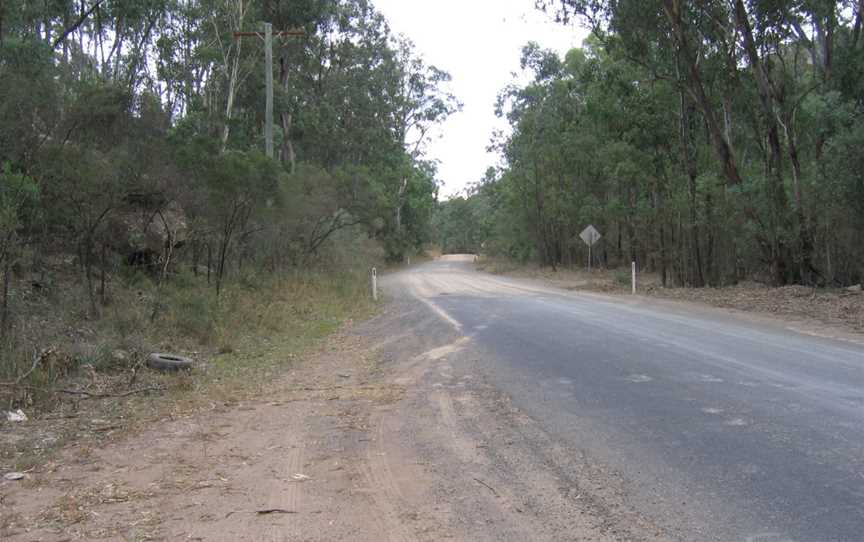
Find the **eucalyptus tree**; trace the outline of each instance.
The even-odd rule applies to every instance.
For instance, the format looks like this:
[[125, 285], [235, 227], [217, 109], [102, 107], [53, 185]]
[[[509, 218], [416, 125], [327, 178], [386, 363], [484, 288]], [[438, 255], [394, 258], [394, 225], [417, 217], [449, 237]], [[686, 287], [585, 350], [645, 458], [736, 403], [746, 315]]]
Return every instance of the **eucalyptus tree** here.
[[[726, 264], [722, 273], [717, 271], [718, 260], [745, 261], [744, 267], [766, 273], [773, 282], [831, 283], [837, 276], [828, 251], [858, 267], [859, 271], [845, 273], [844, 281], [860, 276], [861, 252], [848, 243], [846, 231], [832, 239], [823, 206], [850, 218], [856, 216], [850, 201], [833, 201], [827, 187], [836, 185], [836, 179], [829, 179], [826, 167], [836, 162], [830, 151], [844, 148], [831, 143], [845, 141], [861, 112], [860, 97], [862, 2], [854, 1], [761, 2], [741, 0], [714, 0], [703, 2], [676, 0], [637, 1], [541, 0], [536, 4], [562, 19], [579, 18], [589, 25], [604, 54], [615, 54], [645, 75], [644, 81], [665, 82], [679, 94], [675, 157], [667, 152], [665, 158], [685, 172], [692, 268], [687, 274], [689, 283], [724, 280], [720, 275], [740, 275], [741, 264]], [[731, 231], [718, 227], [724, 208], [732, 212]], [[724, 180], [724, 187], [708, 181], [712, 176]], [[844, 174], [844, 187], [856, 182]], [[676, 186], [678, 175], [668, 178]], [[853, 227], [848, 219], [841, 227]]]
[[[393, 258], [428, 238], [428, 224], [437, 190], [434, 165], [424, 160], [422, 149], [430, 127], [457, 109], [456, 101], [446, 90], [447, 74], [422, 62], [406, 40], [393, 36], [383, 16], [366, 0], [249, 1], [245, 0], [55, 0], [35, 3], [10, 0], [0, 6], [0, 162], [9, 164], [10, 174], [31, 177], [42, 191], [43, 222], [39, 239], [63, 238], [77, 250], [93, 312], [97, 313], [92, 278], [101, 247], [119, 251], [133, 243], [115, 239], [125, 218], [137, 204], [143, 230], [170, 206], [189, 218], [194, 263], [203, 247], [216, 249], [217, 288], [234, 262], [241, 266], [252, 250], [263, 252], [278, 245], [260, 242], [276, 233], [303, 253], [314, 252], [338, 229], [360, 224], [387, 245]], [[262, 163], [256, 152], [261, 146], [264, 96], [261, 43], [235, 39], [235, 32], [257, 31], [265, 19], [279, 30], [302, 29], [306, 35], [276, 40], [280, 158], [288, 178]], [[177, 262], [173, 241], [155, 257]], [[110, 254], [100, 260], [103, 279]], [[222, 163], [224, 171], [209, 166]], [[304, 258], [287, 258], [297, 264]]]

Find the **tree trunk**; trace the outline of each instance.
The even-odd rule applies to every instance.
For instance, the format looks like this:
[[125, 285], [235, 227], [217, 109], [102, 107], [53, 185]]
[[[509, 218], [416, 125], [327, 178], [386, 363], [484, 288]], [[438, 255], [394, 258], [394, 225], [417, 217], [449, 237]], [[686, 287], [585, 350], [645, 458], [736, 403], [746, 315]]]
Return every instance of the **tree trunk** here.
[[107, 261], [106, 252], [107, 252], [105, 243], [102, 243], [101, 254], [100, 277], [100, 302], [102, 306], [106, 305], [106, 273]]
[[851, 48], [853, 51], [857, 49], [860, 38], [862, 23], [862, 17], [864, 17], [864, 0], [857, 0], [856, 5], [854, 24], [852, 34]]
[[826, 229], [825, 243], [826, 269], [827, 276], [826, 277], [826, 284], [832, 284], [835, 280], [832, 263], [831, 256], [831, 241], [832, 237], [829, 226], [826, 222], [825, 230]]
[[755, 80], [761, 108], [768, 146], [767, 175], [769, 200], [772, 208], [771, 225], [771, 263], [773, 279], [778, 285], [788, 283], [788, 250], [781, 236], [781, 232], [787, 229], [787, 199], [784, 186], [782, 163], [782, 151], [778, 124], [775, 114], [776, 101], [772, 91], [772, 80], [758, 52], [746, 8], [742, 0], [735, 0], [735, 15], [737, 26], [743, 37], [745, 51]]
[[290, 134], [292, 127], [292, 116], [290, 113], [282, 111], [280, 116], [283, 134], [282, 148], [280, 153], [282, 162], [289, 164], [289, 171], [291, 174], [295, 173], [296, 167], [296, 156], [293, 144], [290, 138]]
[[199, 244], [197, 240], [192, 240], [192, 266], [193, 276], [198, 277], [199, 274], [198, 267], [200, 255], [200, 248]]
[[395, 224], [397, 237], [399, 256], [400, 258], [404, 258], [405, 254], [405, 246], [403, 242], [402, 231], [402, 218], [403, 196], [407, 188], [408, 182], [408, 178], [404, 177], [397, 193], [397, 196], [395, 212]]
[[93, 282], [92, 277], [92, 238], [88, 237], [85, 241], [84, 252], [84, 265], [88, 295], [91, 317], [97, 318], [99, 313], [96, 302]]
[[636, 261], [637, 257], [637, 247], [634, 218], [636, 203], [636, 198], [635, 189], [628, 187], [628, 203], [627, 230], [627, 238], [629, 249], [630, 262]]
[[225, 269], [228, 251], [228, 246], [230, 242], [230, 232], [226, 231], [220, 241], [219, 254], [219, 261], [217, 262], [216, 279], [216, 292], [217, 298], [221, 293], [222, 285]]
[[664, 223], [663, 212], [663, 199], [659, 185], [659, 181], [655, 181], [653, 198], [655, 211], [655, 227], [658, 231], [657, 241], [657, 257], [662, 286], [666, 288], [667, 276], [667, 268]]
[[9, 303], [9, 290], [11, 273], [10, 272], [10, 257], [8, 253], [3, 255], [3, 287], [2, 308], [2, 312], [0, 312], [0, 345], [5, 344], [10, 326]]
[[[285, 110], [280, 113], [280, 117], [283, 135], [282, 147], [280, 155], [283, 164], [288, 163], [290, 166], [289, 172], [293, 174], [296, 168], [296, 156], [291, 137], [291, 133], [293, 121], [293, 116], [290, 111]], [[280, 59], [280, 84], [284, 92], [288, 92], [289, 73], [288, 70], [289, 62], [284, 52]]]
[[821, 64], [819, 67], [825, 82], [829, 81], [832, 75], [833, 61], [834, 35], [836, 23], [836, 14], [833, 6], [830, 12], [823, 18], [816, 16], [813, 17], [813, 25], [816, 31], [815, 42], [815, 47], [818, 47]]
[[706, 222], [708, 225], [706, 239], [706, 250], [705, 261], [707, 280], [709, 284], [716, 286], [718, 282], [716, 267], [714, 260], [715, 244], [715, 239], [713, 227], [714, 222], [713, 207], [713, 199], [711, 191], [709, 189], [705, 195], [705, 212]]
[[793, 114], [789, 114], [782, 126], [785, 134], [792, 168], [793, 186], [793, 194], [797, 223], [797, 235], [801, 254], [800, 261], [800, 278], [804, 284], [813, 284], [815, 279], [814, 275], [819, 275], [813, 260], [814, 245], [809, 223], [804, 210], [801, 185], [802, 171], [796, 141], [791, 128], [793, 120]]
[[703, 265], [700, 247], [699, 232], [697, 217], [697, 182], [698, 174], [696, 165], [692, 155], [692, 126], [691, 107], [686, 102], [686, 96], [682, 89], [680, 93], [680, 112], [679, 116], [682, 160], [688, 180], [689, 206], [689, 225], [692, 259], [688, 258], [690, 271], [688, 273], [690, 285], [697, 287], [704, 287], [704, 280]]
[[225, 119], [221, 136], [221, 148], [223, 152], [226, 150], [230, 132], [230, 123], [232, 119], [234, 102], [239, 76], [240, 50], [240, 44], [243, 40], [238, 40], [236, 56], [234, 57], [229, 78], [227, 98], [226, 102]]
[[216, 293], [217, 297], [221, 294], [221, 290], [224, 273], [228, 247], [226, 238], [223, 237], [220, 243], [219, 254], [219, 261], [217, 262], [216, 279]]
[[236, 204], [223, 228], [222, 236], [220, 242], [216, 274], [216, 291], [217, 297], [220, 295], [224, 277], [229, 248], [235, 228], [237, 224], [239, 212], [241, 211]]
[[730, 185], [738, 185], [742, 182], [733, 151], [723, 134], [723, 130], [718, 122], [714, 106], [706, 93], [699, 69], [699, 65], [690, 44], [683, 26], [681, 15], [681, 0], [664, 0], [664, 10], [673, 30], [673, 35], [678, 47], [678, 52], [680, 59], [684, 63], [687, 85], [692, 97], [704, 116], [715, 151], [721, 163], [724, 175]]

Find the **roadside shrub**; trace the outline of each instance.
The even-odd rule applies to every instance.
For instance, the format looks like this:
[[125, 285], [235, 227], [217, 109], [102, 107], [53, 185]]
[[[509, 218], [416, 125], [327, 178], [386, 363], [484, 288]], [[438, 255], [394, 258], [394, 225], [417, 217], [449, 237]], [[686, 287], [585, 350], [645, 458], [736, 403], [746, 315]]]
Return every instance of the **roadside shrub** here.
[[171, 285], [166, 287], [160, 304], [162, 309], [156, 318], [162, 331], [169, 337], [187, 337], [193, 339], [201, 344], [207, 344], [215, 338], [217, 332], [218, 322], [221, 318], [220, 310], [229, 300], [219, 300], [210, 289], [199, 287], [178, 287]]

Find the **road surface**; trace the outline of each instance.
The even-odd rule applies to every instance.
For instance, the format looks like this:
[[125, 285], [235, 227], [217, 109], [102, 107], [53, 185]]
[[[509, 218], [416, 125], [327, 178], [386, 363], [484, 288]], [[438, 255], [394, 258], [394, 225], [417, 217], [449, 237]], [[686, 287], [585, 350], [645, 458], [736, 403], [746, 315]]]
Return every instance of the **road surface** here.
[[[454, 343], [443, 370], [427, 371], [424, 378], [430, 395], [452, 388], [468, 404], [480, 381], [489, 394], [499, 394], [545, 441], [531, 453], [532, 442], [505, 442], [528, 449], [523, 455], [539, 462], [526, 467], [556, 471], [559, 498], [588, 502], [593, 513], [606, 516], [603, 532], [621, 538], [781, 542], [856, 541], [864, 538], [864, 349], [859, 344], [807, 335], [719, 311], [643, 300], [574, 293], [476, 272], [469, 257], [447, 257], [384, 278], [384, 289], [397, 304], [418, 301], [452, 332]], [[463, 423], [463, 438], [483, 442], [482, 425], [502, 423], [488, 417], [471, 430]], [[515, 482], [530, 473], [510, 472]]]

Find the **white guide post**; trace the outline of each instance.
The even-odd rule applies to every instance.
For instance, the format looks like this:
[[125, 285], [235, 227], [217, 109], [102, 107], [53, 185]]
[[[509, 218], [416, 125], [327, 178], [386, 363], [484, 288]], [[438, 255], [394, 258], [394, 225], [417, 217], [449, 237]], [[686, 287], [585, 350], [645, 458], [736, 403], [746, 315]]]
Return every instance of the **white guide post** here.
[[636, 293], [636, 263], [634, 260], [631, 264], [631, 268], [632, 288], [632, 294], [635, 295]]
[[377, 268], [373, 267], [371, 272], [372, 290], [373, 300], [377, 301], [378, 297], [377, 286]]

